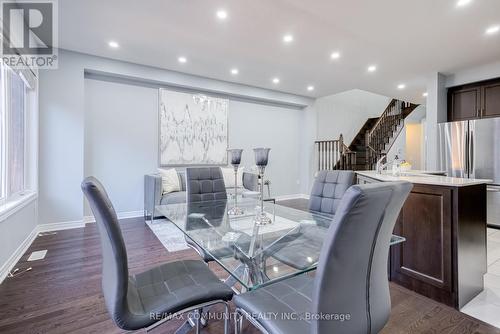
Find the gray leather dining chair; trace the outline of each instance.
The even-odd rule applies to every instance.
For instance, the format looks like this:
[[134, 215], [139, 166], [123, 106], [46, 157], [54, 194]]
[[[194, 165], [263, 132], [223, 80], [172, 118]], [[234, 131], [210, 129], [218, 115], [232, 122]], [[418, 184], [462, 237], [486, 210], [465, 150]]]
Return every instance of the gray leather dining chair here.
[[[221, 200], [227, 200], [227, 196], [226, 189], [222, 173], [220, 167], [193, 167], [191, 168], [186, 168], [186, 184], [188, 207], [191, 202], [195, 202]], [[189, 237], [185, 237], [186, 243], [198, 253], [206, 263], [213, 261], [213, 257], [200, 247]], [[230, 250], [226, 247], [219, 250], [227, 255], [231, 254]], [[225, 213], [225, 207], [224, 206], [221, 217], [221, 221]], [[193, 222], [188, 220], [188, 224]], [[213, 250], [213, 252], [217, 252], [217, 250]]]
[[337, 208], [344, 194], [349, 187], [353, 185], [355, 177], [355, 172], [348, 170], [323, 170], [318, 172], [315, 178], [311, 192], [308, 206], [309, 210], [329, 214], [335, 214]]
[[[311, 212], [329, 215], [335, 214], [338, 206], [347, 189], [353, 185], [355, 178], [355, 172], [347, 170], [322, 170], [317, 173], [313, 185], [310, 197], [308, 208]], [[304, 269], [311, 266], [311, 263], [317, 262], [318, 258], [320, 244], [317, 240], [323, 240], [323, 228], [314, 229], [313, 227], [298, 236], [291, 235], [272, 246], [267, 252], [271, 256], [281, 262], [298, 269]]]
[[[102, 289], [107, 309], [112, 319], [118, 327], [127, 330], [135, 330], [143, 328], [151, 329], [168, 320], [175, 315], [193, 311], [200, 312], [205, 307], [216, 304], [225, 304], [227, 317], [229, 311], [227, 302], [232, 299], [233, 293], [232, 289], [220, 281], [214, 273], [200, 260], [185, 260], [166, 263], [135, 275], [129, 275], [126, 249], [115, 210], [102, 184], [95, 177], [88, 177], [82, 182], [81, 187], [89, 203], [95, 218], [101, 240], [102, 260]], [[198, 330], [200, 317], [198, 315], [196, 323]], [[225, 328], [227, 329], [228, 321], [226, 317]]]
[[193, 167], [186, 169], [186, 180], [187, 196], [188, 202], [194, 202], [227, 199], [226, 189], [222, 173], [220, 167]]
[[[264, 333], [297, 334], [312, 333], [317, 334], [348, 333], [378, 333], [385, 325], [389, 317], [391, 309], [387, 268], [388, 256], [392, 231], [400, 211], [412, 187], [411, 183], [403, 182], [354, 185], [347, 191], [338, 206], [336, 214], [329, 228], [321, 250], [316, 276], [301, 275], [246, 293], [235, 296], [233, 300], [237, 307], [237, 312], [240, 316], [236, 324], [237, 334], [241, 328], [241, 321], [244, 316]], [[276, 314], [272, 317], [253, 317], [253, 315]]]

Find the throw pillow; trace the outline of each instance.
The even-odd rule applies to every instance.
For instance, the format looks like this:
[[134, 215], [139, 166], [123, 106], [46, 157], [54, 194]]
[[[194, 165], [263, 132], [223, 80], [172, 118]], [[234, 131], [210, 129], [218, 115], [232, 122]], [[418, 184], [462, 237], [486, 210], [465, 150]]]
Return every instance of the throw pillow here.
[[158, 169], [159, 172], [162, 178], [162, 186], [163, 194], [179, 191], [181, 190], [179, 177], [177, 171], [173, 168], [169, 169]]

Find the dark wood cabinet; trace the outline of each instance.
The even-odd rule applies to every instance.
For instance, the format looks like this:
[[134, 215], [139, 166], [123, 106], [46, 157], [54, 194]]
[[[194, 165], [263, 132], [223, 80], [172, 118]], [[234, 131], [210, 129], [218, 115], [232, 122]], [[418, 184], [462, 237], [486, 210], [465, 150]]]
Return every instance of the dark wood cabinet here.
[[500, 117], [500, 81], [493, 83], [483, 86], [482, 93], [482, 117]]
[[416, 291], [425, 290], [428, 296], [443, 303], [454, 306], [454, 299], [452, 279], [452, 190], [448, 188], [422, 185], [415, 185], [405, 204], [395, 227], [394, 233], [406, 237], [406, 242], [392, 248], [392, 268], [391, 279]]
[[500, 117], [500, 78], [498, 79], [449, 88], [448, 93], [448, 121], [459, 121], [492, 117]]
[[453, 187], [419, 184], [415, 184], [402, 209], [393, 233], [405, 237], [407, 241], [391, 248], [391, 280], [410, 289], [435, 300], [459, 309], [483, 290], [483, 276], [486, 272], [486, 184], [463, 187]]
[[466, 120], [474, 119], [480, 117], [481, 103], [481, 92], [480, 88], [473, 88], [468, 88], [460, 89], [452, 91], [449, 97], [450, 113], [451, 119], [455, 121]]
[[[440, 302], [459, 309], [483, 290], [483, 277], [487, 270], [486, 245], [486, 184], [462, 186], [454, 186], [414, 183], [413, 188], [404, 204], [394, 228], [393, 234], [404, 237], [406, 241], [391, 247], [389, 257], [389, 279], [393, 282]], [[371, 183], [380, 181], [357, 173], [357, 184]]]

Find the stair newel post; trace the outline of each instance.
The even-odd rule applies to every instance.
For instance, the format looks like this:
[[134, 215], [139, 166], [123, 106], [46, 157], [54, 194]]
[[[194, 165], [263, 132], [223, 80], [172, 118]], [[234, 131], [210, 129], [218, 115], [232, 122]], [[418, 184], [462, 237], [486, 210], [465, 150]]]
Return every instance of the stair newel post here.
[[366, 152], [365, 161], [366, 169], [369, 170], [370, 168], [369, 169], [371, 158], [371, 153], [369, 148], [370, 144], [370, 132], [368, 129], [365, 133], [365, 148]]
[[326, 142], [322, 142], [322, 170], [325, 170], [326, 168]]
[[339, 141], [339, 150], [338, 148], [339, 153], [340, 169], [342, 170], [346, 169], [344, 167], [344, 154], [343, 136], [344, 135], [340, 134]]
[[318, 158], [317, 163], [317, 169], [319, 172], [320, 168], [320, 148], [319, 143], [316, 142], [317, 154], [318, 155], [317, 158]]
[[332, 141], [329, 141], [328, 144], [328, 168], [326, 169], [333, 169], [332, 166], [332, 161], [333, 145]]

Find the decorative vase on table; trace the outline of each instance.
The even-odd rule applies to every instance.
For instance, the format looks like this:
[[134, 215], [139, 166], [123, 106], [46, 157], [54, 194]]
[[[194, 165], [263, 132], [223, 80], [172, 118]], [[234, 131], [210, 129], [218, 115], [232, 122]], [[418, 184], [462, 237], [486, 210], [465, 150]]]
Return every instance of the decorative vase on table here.
[[265, 169], [268, 163], [268, 159], [270, 148], [254, 148], [255, 158], [255, 162], [258, 168], [259, 176], [261, 181], [260, 184], [260, 193], [261, 191], [260, 200], [260, 212], [257, 213], [254, 220], [257, 225], [266, 225], [272, 223], [272, 219], [265, 214], [264, 207], [264, 175]]
[[237, 179], [238, 169], [241, 162], [241, 158], [243, 149], [230, 149], [227, 151], [231, 153], [231, 165], [233, 166], [234, 170], [235, 179], [234, 186], [234, 206], [230, 209], [228, 210], [228, 214], [231, 215], [237, 216], [238, 215], [242, 215], [244, 214], [244, 210], [238, 207], [237, 204]]

